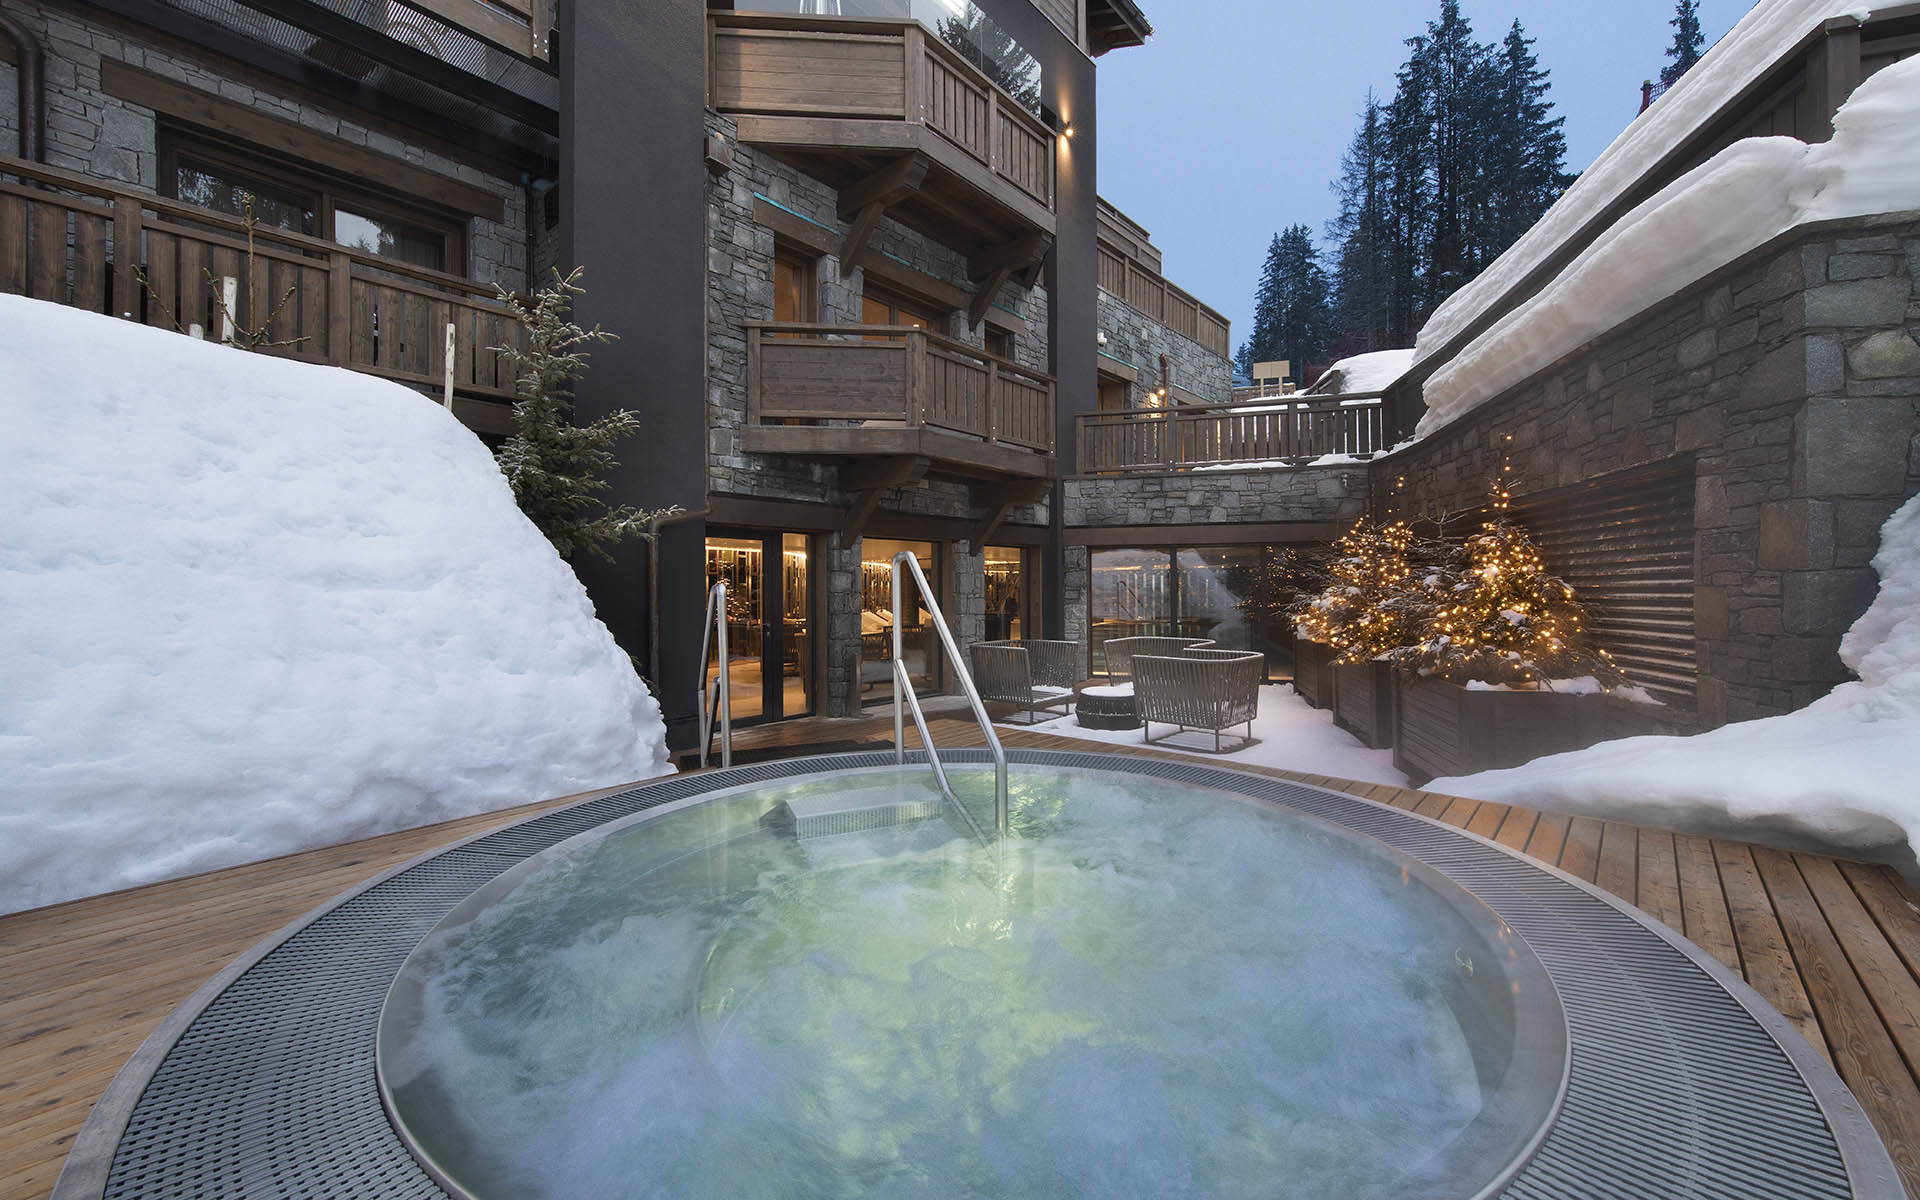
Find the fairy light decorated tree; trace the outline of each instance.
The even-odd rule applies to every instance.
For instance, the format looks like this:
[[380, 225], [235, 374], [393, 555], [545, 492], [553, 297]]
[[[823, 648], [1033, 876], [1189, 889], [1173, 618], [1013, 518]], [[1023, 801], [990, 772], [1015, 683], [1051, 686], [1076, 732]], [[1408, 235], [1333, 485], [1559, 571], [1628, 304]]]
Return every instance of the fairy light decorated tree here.
[[1305, 638], [1335, 647], [1339, 663], [1360, 664], [1414, 643], [1433, 600], [1429, 587], [1434, 550], [1404, 521], [1380, 523], [1362, 519], [1334, 544], [1326, 588], [1302, 607], [1296, 618], [1296, 630]]
[[1490, 517], [1465, 544], [1458, 575], [1428, 612], [1417, 639], [1396, 659], [1419, 673], [1463, 684], [1474, 681], [1524, 687], [1543, 687], [1550, 681], [1592, 676], [1606, 686], [1621, 682], [1621, 673], [1608, 654], [1591, 643], [1588, 614], [1569, 585], [1549, 572], [1543, 556], [1522, 527], [1509, 518], [1510, 493], [1502, 479], [1491, 488]]

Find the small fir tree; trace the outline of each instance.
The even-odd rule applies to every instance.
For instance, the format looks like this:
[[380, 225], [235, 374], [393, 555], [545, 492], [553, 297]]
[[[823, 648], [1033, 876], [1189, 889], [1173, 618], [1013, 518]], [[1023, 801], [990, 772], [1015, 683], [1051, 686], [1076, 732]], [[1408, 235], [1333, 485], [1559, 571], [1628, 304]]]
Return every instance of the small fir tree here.
[[1592, 675], [1606, 686], [1621, 682], [1621, 674], [1609, 655], [1591, 644], [1588, 615], [1569, 585], [1548, 571], [1543, 556], [1523, 529], [1507, 515], [1511, 497], [1502, 482], [1492, 489], [1491, 515], [1477, 534], [1467, 539], [1458, 578], [1428, 614], [1416, 643], [1397, 660], [1419, 672], [1462, 684], [1474, 681], [1521, 687], [1545, 687], [1549, 681]]
[[1666, 52], [1669, 62], [1660, 72], [1660, 81], [1663, 88], [1669, 88], [1700, 59], [1704, 38], [1699, 19], [1697, 0], [1678, 0], [1675, 16], [1668, 22], [1675, 30], [1673, 43]]
[[1434, 550], [1418, 538], [1406, 522], [1376, 523], [1363, 519], [1337, 541], [1327, 568], [1328, 586], [1301, 609], [1295, 627], [1303, 637], [1335, 647], [1337, 662], [1357, 665], [1413, 644], [1430, 604], [1430, 562]]
[[568, 319], [573, 297], [583, 294], [581, 267], [564, 278], [555, 269], [553, 285], [524, 299], [495, 286], [500, 299], [515, 310], [526, 336], [524, 350], [516, 346], [494, 347], [513, 362], [518, 372], [513, 432], [496, 455], [520, 508], [566, 559], [583, 549], [611, 562], [606, 547], [628, 536], [648, 537], [648, 522], [678, 509], [650, 512], [624, 506], [609, 509], [597, 494], [609, 486], [603, 476], [618, 463], [611, 447], [640, 431], [638, 415], [622, 409], [586, 425], [573, 424], [573, 384], [587, 369], [587, 344], [616, 338], [599, 327], [584, 329]]

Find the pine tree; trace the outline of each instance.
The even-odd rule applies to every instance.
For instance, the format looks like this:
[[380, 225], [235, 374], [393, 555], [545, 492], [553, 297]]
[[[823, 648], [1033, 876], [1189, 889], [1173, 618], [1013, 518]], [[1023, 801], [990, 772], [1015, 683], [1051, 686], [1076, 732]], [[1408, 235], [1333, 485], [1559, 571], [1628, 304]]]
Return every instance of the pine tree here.
[[1675, 30], [1673, 43], [1665, 53], [1670, 62], [1660, 72], [1662, 88], [1669, 88], [1699, 60], [1704, 39], [1699, 20], [1697, 0], [1677, 0], [1676, 15], [1668, 22]]
[[1400, 344], [1391, 334], [1391, 270], [1386, 195], [1388, 165], [1385, 116], [1374, 94], [1369, 91], [1358, 130], [1344, 155], [1340, 180], [1332, 187], [1340, 201], [1339, 215], [1328, 225], [1327, 235], [1337, 246], [1332, 285], [1333, 329], [1338, 331], [1341, 355], [1395, 348]]
[[1565, 171], [1564, 116], [1551, 116], [1549, 72], [1541, 69], [1520, 21], [1513, 22], [1494, 60], [1493, 115], [1482, 161], [1490, 183], [1488, 219], [1480, 233], [1482, 268], [1503, 253], [1543, 216], [1573, 180]]
[[1425, 56], [1429, 87], [1427, 115], [1431, 123], [1430, 160], [1426, 167], [1432, 194], [1431, 225], [1421, 298], [1423, 315], [1430, 312], [1482, 269], [1482, 247], [1475, 244], [1474, 227], [1481, 221], [1487, 204], [1481, 154], [1488, 139], [1493, 70], [1490, 48], [1475, 41], [1470, 21], [1460, 12], [1458, 0], [1441, 0], [1440, 20], [1431, 23], [1416, 53]]
[[583, 549], [611, 562], [606, 546], [630, 535], [647, 536], [646, 523], [663, 514], [626, 507], [609, 508], [594, 494], [610, 487], [603, 477], [617, 462], [611, 447], [641, 430], [637, 414], [622, 409], [584, 426], [573, 425], [573, 384], [587, 369], [587, 344], [617, 337], [597, 327], [585, 330], [568, 319], [573, 297], [582, 294], [582, 267], [563, 278], [554, 270], [554, 285], [523, 298], [496, 287], [500, 299], [516, 311], [527, 345], [497, 347], [519, 370], [513, 432], [496, 455], [520, 508], [566, 559]]
[[1280, 237], [1276, 234], [1272, 239], [1262, 266], [1255, 296], [1252, 329], [1235, 357], [1244, 374], [1251, 378], [1253, 364], [1279, 360], [1279, 329], [1281, 322], [1283, 256]]
[[1545, 687], [1549, 681], [1592, 675], [1605, 686], [1620, 682], [1621, 674], [1609, 655], [1591, 645], [1587, 614], [1569, 585], [1548, 571], [1543, 556], [1524, 530], [1508, 514], [1510, 498], [1503, 484], [1495, 483], [1491, 502], [1492, 515], [1465, 545], [1462, 566], [1445, 599], [1431, 608], [1413, 646], [1395, 659], [1418, 672], [1458, 683], [1478, 682], [1525, 687]]
[[1296, 224], [1284, 231], [1276, 241], [1280, 251], [1279, 295], [1277, 308], [1276, 351], [1279, 358], [1293, 363], [1295, 378], [1310, 379], [1315, 367], [1326, 365], [1326, 356], [1332, 340], [1329, 286], [1308, 226]]
[[1414, 644], [1431, 606], [1427, 566], [1434, 553], [1405, 522], [1377, 523], [1362, 519], [1335, 543], [1327, 568], [1328, 586], [1299, 610], [1295, 629], [1306, 639], [1333, 646], [1339, 662], [1357, 665]]

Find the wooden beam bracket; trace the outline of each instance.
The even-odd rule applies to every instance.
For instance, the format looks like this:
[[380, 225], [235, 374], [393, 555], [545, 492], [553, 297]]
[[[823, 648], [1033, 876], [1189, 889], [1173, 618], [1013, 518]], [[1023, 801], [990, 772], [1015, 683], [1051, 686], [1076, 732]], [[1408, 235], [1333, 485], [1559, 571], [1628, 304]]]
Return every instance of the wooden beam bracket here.
[[968, 265], [969, 277], [980, 285], [967, 309], [968, 328], [977, 328], [984, 320], [988, 310], [1004, 285], [1017, 275], [1029, 289], [1052, 243], [1052, 237], [1043, 233], [1033, 233], [969, 257]]
[[985, 514], [969, 535], [968, 544], [975, 550], [982, 549], [1004, 521], [1013, 508], [1037, 502], [1050, 494], [1052, 487], [1051, 481], [1042, 478], [975, 485], [971, 490], [971, 501], [974, 506], [985, 510]]
[[838, 216], [852, 223], [839, 253], [841, 278], [850, 277], [880, 218], [887, 209], [919, 191], [932, 163], [925, 154], [913, 153], [893, 160], [869, 176], [842, 189], [838, 201]]
[[839, 530], [843, 545], [859, 537], [876, 510], [882, 494], [886, 489], [916, 482], [925, 476], [931, 464], [929, 457], [916, 455], [899, 455], [851, 462], [840, 467], [840, 486], [852, 500]]

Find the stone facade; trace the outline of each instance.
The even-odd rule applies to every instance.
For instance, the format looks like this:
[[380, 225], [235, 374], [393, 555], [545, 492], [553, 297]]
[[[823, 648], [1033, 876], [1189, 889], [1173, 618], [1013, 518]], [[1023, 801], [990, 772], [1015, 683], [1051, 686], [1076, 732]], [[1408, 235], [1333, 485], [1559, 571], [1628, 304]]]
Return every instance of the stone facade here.
[[1064, 514], [1069, 528], [1138, 526], [1151, 544], [1151, 530], [1156, 526], [1350, 522], [1368, 511], [1370, 476], [1364, 464], [1120, 477], [1110, 476], [1074, 478], [1064, 484]]
[[[189, 86], [266, 115], [293, 122], [368, 149], [370, 171], [377, 176], [377, 155], [387, 155], [492, 193], [503, 200], [503, 222], [474, 218], [468, 224], [469, 273], [474, 279], [520, 289], [526, 283], [526, 191], [516, 182], [507, 182], [326, 110], [225, 76], [205, 61], [183, 57], [67, 11], [53, 11], [16, 0], [0, 0], [0, 8], [40, 40], [45, 56], [46, 164], [155, 193], [159, 188], [155, 113], [106, 94], [101, 88], [100, 63], [106, 57]], [[19, 119], [15, 68], [0, 63], [0, 146], [8, 155], [17, 152]]]
[[1127, 388], [1127, 404], [1131, 407], [1147, 407], [1149, 394], [1159, 387], [1161, 378], [1160, 355], [1170, 356], [1170, 379], [1175, 388], [1192, 394], [1184, 397], [1187, 403], [1229, 403], [1232, 398], [1232, 363], [1181, 334], [1138, 311], [1103, 290], [1097, 296], [1098, 327], [1108, 340], [1100, 349], [1104, 365], [1109, 361], [1134, 369], [1138, 378]]
[[1909, 217], [1836, 223], [1791, 234], [1661, 304], [1417, 444], [1373, 464], [1374, 488], [1384, 511], [1426, 516], [1476, 507], [1509, 454], [1516, 497], [1679, 455], [1695, 456], [1695, 624], [1699, 670], [1699, 721], [1705, 726], [1787, 712], [1803, 706], [1849, 676], [1837, 655], [1839, 638], [1873, 598], [1878, 582], [1870, 564], [1884, 519], [1920, 488], [1920, 306], [1914, 290], [1920, 264], [1920, 222]]
[[[773, 320], [775, 234], [755, 218], [756, 195], [814, 223], [837, 241], [848, 229], [838, 218], [836, 190], [750, 146], [738, 144], [732, 120], [709, 112], [708, 131], [720, 134], [734, 150], [731, 171], [710, 182], [708, 204], [708, 415], [710, 489], [715, 493], [845, 506], [833, 463], [745, 453], [739, 446], [747, 414], [747, 342], [744, 324]], [[969, 289], [964, 254], [884, 217], [869, 244], [875, 249], [945, 284]], [[1026, 321], [1031, 334], [1015, 339], [1014, 361], [1034, 371], [1048, 371], [1048, 299], [1044, 286], [1026, 290], [1009, 283], [996, 302]], [[826, 255], [817, 264], [819, 321], [830, 324], [860, 324], [865, 271], [857, 268], [843, 280], [837, 256]], [[967, 487], [955, 483], [926, 482], [884, 493], [881, 509], [918, 515], [964, 517], [972, 512]], [[976, 347], [984, 347], [984, 330], [967, 329], [963, 315], [955, 312], [937, 333]], [[1045, 503], [1014, 511], [1007, 519], [1021, 524], [1046, 524]]]
[[[734, 153], [730, 171], [710, 181], [708, 193], [708, 378], [707, 405], [709, 488], [712, 494], [844, 506], [851, 502], [839, 486], [836, 464], [742, 451], [740, 434], [748, 414], [746, 323], [773, 320], [775, 234], [754, 215], [757, 196], [821, 227], [823, 235], [843, 239], [847, 226], [837, 218], [835, 189], [737, 140], [732, 120], [710, 111], [707, 130], [723, 137]], [[859, 586], [862, 539], [844, 545], [832, 535], [826, 568], [829, 612], [826, 643], [827, 715], [857, 714], [861, 703]], [[982, 547], [951, 543], [944, 589], [950, 625], [962, 649], [985, 634], [985, 571]], [[899, 223], [883, 218], [870, 243], [874, 249], [944, 284], [968, 289], [965, 255]], [[924, 481], [884, 491], [878, 507], [885, 512], [940, 518], [975, 517], [968, 486], [951, 481]], [[1030, 334], [1014, 339], [1014, 360], [1036, 372], [1049, 370], [1048, 297], [1044, 286], [1026, 290], [1009, 283], [996, 302], [1026, 321]], [[859, 268], [843, 280], [837, 257], [828, 254], [817, 261], [818, 311], [821, 323], [860, 324], [865, 272]], [[957, 312], [935, 332], [984, 349], [984, 329], [969, 329]], [[1049, 505], [1044, 501], [1011, 511], [1008, 522], [1044, 526]]]

